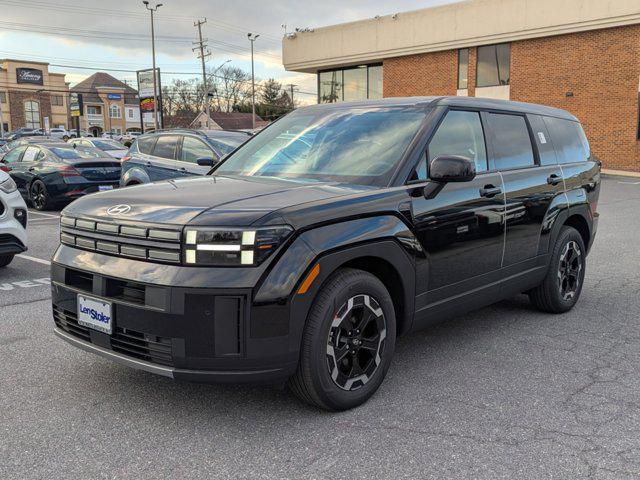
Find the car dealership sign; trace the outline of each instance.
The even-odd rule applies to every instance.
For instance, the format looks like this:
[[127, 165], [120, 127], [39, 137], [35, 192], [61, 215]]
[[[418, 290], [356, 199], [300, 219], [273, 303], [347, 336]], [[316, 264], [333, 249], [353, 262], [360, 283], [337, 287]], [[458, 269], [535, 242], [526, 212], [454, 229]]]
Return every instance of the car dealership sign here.
[[17, 84], [28, 84], [43, 85], [43, 72], [40, 70], [29, 68], [16, 68]]

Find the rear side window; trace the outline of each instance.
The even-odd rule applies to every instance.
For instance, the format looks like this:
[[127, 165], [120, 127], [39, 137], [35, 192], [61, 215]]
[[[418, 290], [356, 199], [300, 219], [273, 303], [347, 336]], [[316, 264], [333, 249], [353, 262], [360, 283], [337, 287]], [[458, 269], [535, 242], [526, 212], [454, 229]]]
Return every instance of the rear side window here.
[[141, 153], [150, 155], [157, 139], [157, 137], [153, 136], [144, 137], [138, 138], [136, 142], [137, 150]]
[[180, 136], [170, 135], [158, 137], [157, 141], [153, 150], [153, 155], [157, 157], [168, 159], [175, 159], [179, 140], [180, 140]]
[[487, 116], [493, 139], [493, 143], [495, 158], [495, 168], [498, 170], [505, 170], [529, 167], [535, 165], [535, 159], [530, 136], [525, 117], [517, 115], [498, 114], [490, 113]]
[[587, 161], [591, 156], [589, 144], [585, 134], [580, 124], [573, 121], [550, 117], [545, 117], [544, 119], [550, 134], [557, 153], [558, 162], [562, 164]]
[[[479, 113], [462, 111], [449, 111], [439, 127], [428, 146], [428, 159], [429, 163], [440, 155], [455, 155], [467, 157], [475, 162], [477, 172], [487, 171], [487, 160], [486, 149], [482, 125]], [[421, 180], [425, 172], [418, 172]]]

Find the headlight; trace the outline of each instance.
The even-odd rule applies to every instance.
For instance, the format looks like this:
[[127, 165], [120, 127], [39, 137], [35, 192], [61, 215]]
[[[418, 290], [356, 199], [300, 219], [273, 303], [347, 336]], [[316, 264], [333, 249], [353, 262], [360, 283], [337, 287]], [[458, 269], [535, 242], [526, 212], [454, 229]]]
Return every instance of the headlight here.
[[2, 182], [0, 182], [0, 190], [3, 192], [7, 193], [11, 193], [17, 190], [17, 186], [13, 179], [10, 176], [9, 178]]
[[189, 227], [185, 229], [185, 237], [183, 253], [184, 263], [191, 265], [248, 266], [257, 266], [269, 256], [293, 231], [289, 226], [272, 227], [253, 229], [227, 229], [211, 227]]

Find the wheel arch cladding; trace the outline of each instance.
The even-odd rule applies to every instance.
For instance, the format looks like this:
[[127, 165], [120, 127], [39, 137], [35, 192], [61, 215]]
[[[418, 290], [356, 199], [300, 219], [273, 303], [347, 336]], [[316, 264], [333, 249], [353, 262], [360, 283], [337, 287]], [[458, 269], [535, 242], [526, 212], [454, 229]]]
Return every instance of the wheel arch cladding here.
[[576, 229], [579, 233], [582, 238], [585, 248], [589, 248], [591, 236], [589, 224], [582, 214], [574, 214], [569, 216], [564, 223], [564, 225], [572, 227]]
[[[291, 299], [291, 311], [292, 327], [294, 331], [304, 326], [304, 321], [297, 321], [301, 318], [305, 319], [315, 297], [322, 285], [333, 272], [344, 267], [359, 268], [372, 274], [381, 280], [394, 300], [399, 334], [407, 331], [411, 327], [415, 297], [415, 266], [413, 249], [419, 248], [419, 244], [404, 222], [392, 215], [358, 219], [327, 225], [303, 232], [288, 248], [262, 283], [254, 298], [254, 303], [274, 302]], [[298, 287], [316, 264], [320, 264], [320, 272], [306, 293], [297, 296]]]

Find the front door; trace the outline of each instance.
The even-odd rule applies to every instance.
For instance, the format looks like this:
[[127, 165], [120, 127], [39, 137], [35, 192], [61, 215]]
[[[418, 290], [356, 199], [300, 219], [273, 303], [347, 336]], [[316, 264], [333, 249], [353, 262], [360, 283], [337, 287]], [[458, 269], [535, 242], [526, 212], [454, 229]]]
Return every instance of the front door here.
[[412, 202], [412, 212], [414, 228], [425, 253], [425, 260], [417, 263], [416, 322], [421, 323], [420, 311], [426, 312], [438, 305], [457, 298], [463, 299], [467, 293], [475, 290], [482, 294], [483, 289], [497, 281], [502, 259], [504, 243], [504, 198], [502, 181], [499, 173], [488, 173], [487, 151], [481, 118], [479, 112], [451, 110], [446, 115], [429, 144], [424, 164], [418, 170], [418, 178], [428, 178], [427, 164], [440, 155], [460, 155], [475, 160], [477, 175], [473, 181], [461, 183], [448, 183], [432, 198], [428, 199], [421, 195], [414, 196]]

